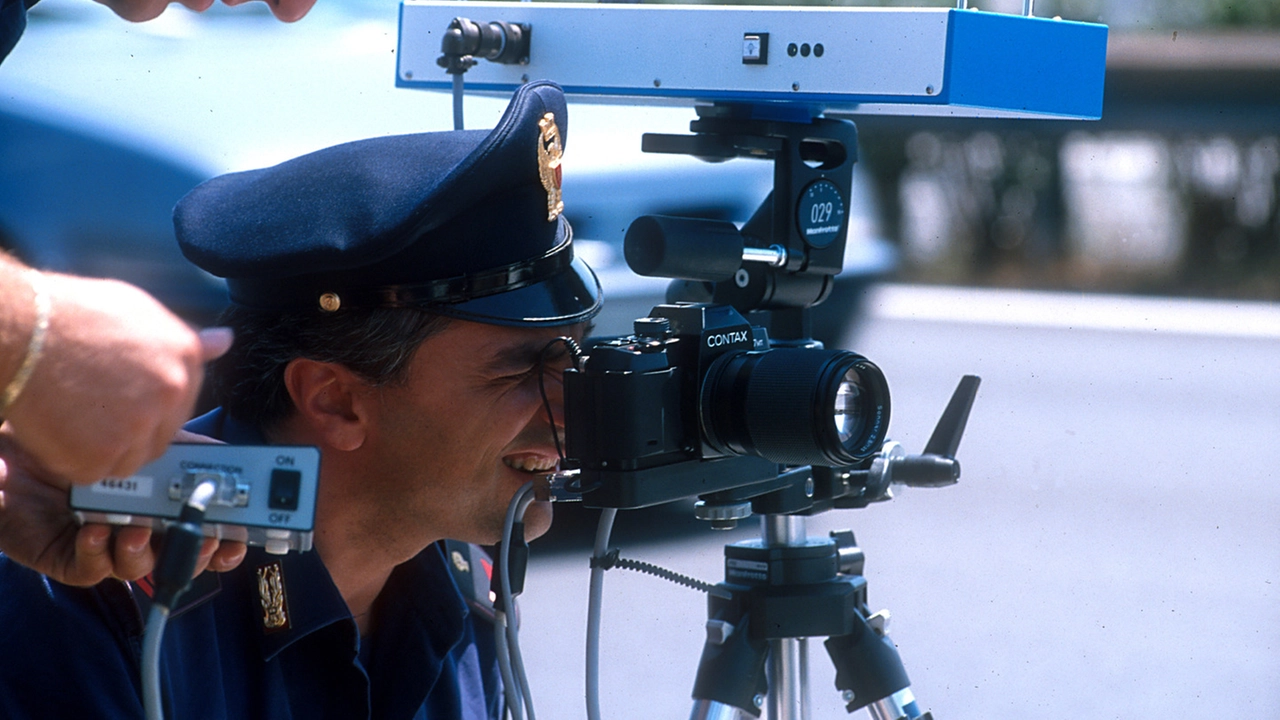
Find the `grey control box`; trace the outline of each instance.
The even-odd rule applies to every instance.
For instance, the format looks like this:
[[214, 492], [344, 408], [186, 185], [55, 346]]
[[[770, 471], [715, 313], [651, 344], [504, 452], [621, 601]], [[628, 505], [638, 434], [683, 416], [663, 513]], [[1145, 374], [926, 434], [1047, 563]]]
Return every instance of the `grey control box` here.
[[269, 552], [278, 554], [312, 549], [320, 455], [318, 448], [302, 446], [243, 446], [216, 444], [173, 444], [165, 454], [129, 477], [105, 478], [93, 484], [73, 487], [69, 501], [80, 523], [96, 522], [119, 525], [149, 526], [159, 530], [177, 518], [184, 504], [198, 485], [211, 480], [217, 488], [205, 514], [204, 535], [262, 546]]

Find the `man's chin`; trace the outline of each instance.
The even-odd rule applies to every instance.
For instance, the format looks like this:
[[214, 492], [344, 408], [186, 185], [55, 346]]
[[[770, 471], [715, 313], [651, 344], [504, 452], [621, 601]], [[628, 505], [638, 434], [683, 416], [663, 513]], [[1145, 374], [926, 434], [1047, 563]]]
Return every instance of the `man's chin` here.
[[545, 501], [535, 501], [527, 507], [524, 518], [526, 541], [531, 541], [545, 534], [550, 528], [553, 517], [552, 503]]

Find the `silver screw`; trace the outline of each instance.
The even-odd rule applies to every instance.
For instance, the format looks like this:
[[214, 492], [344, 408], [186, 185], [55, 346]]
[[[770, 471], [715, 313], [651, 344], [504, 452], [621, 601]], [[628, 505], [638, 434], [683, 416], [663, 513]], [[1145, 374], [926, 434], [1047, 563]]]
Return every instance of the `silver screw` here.
[[762, 694], [757, 694], [753, 697], [753, 701], [756, 707], [763, 707], [765, 699], [765, 696]]
[[660, 87], [661, 85], [661, 80], [656, 78], [653, 82], [654, 87]]
[[799, 91], [800, 87], [799, 83], [797, 82], [793, 82], [792, 86], [792, 90], [795, 91]]
[[846, 689], [842, 692], [841, 696], [843, 700], [847, 703], [852, 702], [856, 697], [854, 691]]
[[749, 282], [750, 276], [747, 270], [741, 268], [736, 271], [734, 278], [736, 285], [741, 288], [746, 288]]
[[413, 72], [411, 71], [405, 71], [404, 74], [404, 78], [407, 80], [411, 80], [413, 77]]
[[930, 95], [934, 94], [935, 90], [934, 86], [930, 85], [928, 86], [927, 86], [925, 90], [926, 94]]
[[815, 488], [814, 482], [812, 478], [808, 478], [805, 483], [804, 490], [806, 497], [811, 498], [813, 497]]

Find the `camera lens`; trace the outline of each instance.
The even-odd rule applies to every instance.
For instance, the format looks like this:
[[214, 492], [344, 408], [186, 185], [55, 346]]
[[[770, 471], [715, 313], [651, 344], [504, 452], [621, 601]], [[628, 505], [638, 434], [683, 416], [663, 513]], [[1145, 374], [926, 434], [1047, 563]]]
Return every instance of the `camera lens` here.
[[700, 394], [700, 411], [704, 440], [720, 453], [759, 456], [782, 464], [836, 466], [850, 465], [877, 452], [883, 443], [889, 420], [889, 391], [882, 373], [873, 363], [860, 355], [840, 350], [777, 348], [765, 351], [729, 353], [718, 358], [707, 371]]
[[866, 417], [860, 404], [863, 400], [864, 395], [857, 372], [851, 367], [845, 374], [836, 391], [833, 413], [833, 418], [839, 440], [843, 444], [847, 444], [858, 437], [866, 423]]

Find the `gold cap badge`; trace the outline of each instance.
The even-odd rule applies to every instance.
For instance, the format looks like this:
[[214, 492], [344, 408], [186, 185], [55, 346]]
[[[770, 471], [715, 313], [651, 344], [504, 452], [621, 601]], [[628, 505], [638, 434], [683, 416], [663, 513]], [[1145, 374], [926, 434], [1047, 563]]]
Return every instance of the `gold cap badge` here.
[[540, 179], [548, 195], [548, 221], [554, 221], [564, 210], [561, 189], [561, 180], [562, 144], [559, 130], [553, 113], [546, 113], [538, 123], [541, 130], [538, 148], [538, 159]]
[[340, 297], [335, 293], [329, 292], [321, 295], [319, 299], [319, 305], [321, 309], [327, 312], [335, 312], [340, 309], [341, 305]]
[[282, 568], [280, 562], [274, 562], [257, 568], [258, 587], [263, 614], [263, 626], [268, 631], [288, 629], [289, 623]]

